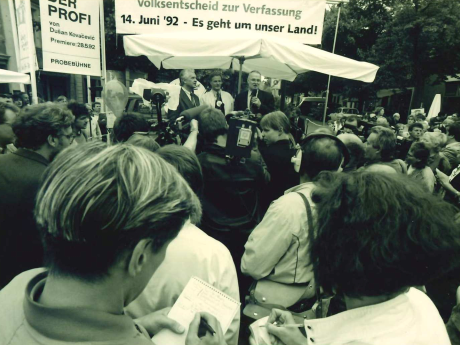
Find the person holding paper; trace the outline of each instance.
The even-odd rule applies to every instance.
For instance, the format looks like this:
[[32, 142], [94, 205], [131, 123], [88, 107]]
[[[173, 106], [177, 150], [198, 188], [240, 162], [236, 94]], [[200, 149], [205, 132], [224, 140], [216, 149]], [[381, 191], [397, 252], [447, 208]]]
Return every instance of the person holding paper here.
[[[55, 344], [152, 345], [150, 337], [165, 327], [177, 333], [184, 333], [183, 327], [164, 316], [165, 311], [147, 315], [135, 321], [125, 314], [123, 308], [139, 295], [163, 260], [168, 245], [189, 218], [199, 219], [201, 211], [199, 200], [177, 171], [158, 156], [145, 149], [123, 144], [108, 146], [104, 143], [97, 141], [69, 148], [58, 155], [45, 172], [36, 198], [35, 213], [37, 224], [40, 229], [46, 255], [46, 268], [33, 269], [20, 274], [0, 292], [0, 344], [19, 345]], [[200, 338], [191, 332], [198, 332], [194, 326], [189, 332], [187, 345], [225, 344], [217, 322], [210, 315], [205, 317], [217, 334]]]
[[399, 174], [387, 174], [363, 171], [351, 174], [330, 174], [318, 182], [312, 198], [317, 207], [317, 228], [311, 234], [310, 256], [313, 264], [315, 281], [327, 293], [336, 294], [344, 299], [347, 311], [324, 318], [304, 320], [306, 338], [298, 328], [288, 326], [296, 323], [288, 311], [273, 310], [266, 325], [268, 332], [277, 338], [276, 344], [302, 345], [327, 344], [370, 345], [376, 344], [421, 345], [449, 345], [450, 341], [443, 322], [436, 307], [427, 295], [413, 286], [422, 286], [454, 268], [459, 268], [460, 230], [455, 221], [457, 209], [439, 198], [422, 191], [417, 182]]

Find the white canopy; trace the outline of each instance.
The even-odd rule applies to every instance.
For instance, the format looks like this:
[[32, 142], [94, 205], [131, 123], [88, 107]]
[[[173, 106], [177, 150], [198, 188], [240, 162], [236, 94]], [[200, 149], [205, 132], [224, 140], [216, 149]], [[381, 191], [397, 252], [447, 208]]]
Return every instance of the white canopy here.
[[370, 83], [374, 80], [379, 67], [370, 63], [358, 61], [337, 55], [306, 45], [286, 40], [261, 38], [248, 35], [236, 36], [233, 34], [225, 37], [221, 34], [207, 33], [201, 38], [194, 33], [168, 33], [164, 34], [140, 35], [130, 35], [124, 36], [124, 46], [126, 55], [131, 56], [146, 55], [157, 68], [176, 69], [190, 68], [199, 69], [219, 68], [224, 69], [230, 68], [232, 63], [234, 69], [239, 69], [239, 58], [245, 58], [243, 65], [243, 71], [249, 72], [253, 70], [257, 70], [267, 77], [293, 81], [297, 75], [311, 70], [331, 75]]
[[0, 69], [0, 83], [15, 83], [30, 84], [30, 76], [26, 74], [16, 72], [7, 70]]

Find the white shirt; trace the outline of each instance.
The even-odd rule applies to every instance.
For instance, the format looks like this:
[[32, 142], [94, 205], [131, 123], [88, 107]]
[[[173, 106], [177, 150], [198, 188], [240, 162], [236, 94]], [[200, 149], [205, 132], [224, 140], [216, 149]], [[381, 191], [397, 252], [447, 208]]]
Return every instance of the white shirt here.
[[[140, 317], [159, 309], [173, 306], [175, 302], [192, 276], [197, 276], [236, 300], [240, 300], [235, 266], [229, 251], [223, 244], [209, 236], [195, 226], [188, 222], [168, 247], [164, 261], [154, 274], [146, 287], [139, 297], [128, 306], [125, 310], [127, 314], [134, 318]], [[238, 345], [238, 340], [240, 317], [240, 313], [238, 312], [225, 336], [228, 345]]]
[[305, 320], [305, 326], [307, 333], [307, 340], [306, 344], [311, 345], [433, 345], [451, 345], [444, 323], [432, 301], [422, 292], [412, 287], [408, 292], [400, 295], [388, 301], [373, 305], [349, 310], [323, 319]]
[[[226, 115], [233, 111], [234, 107], [234, 100], [232, 96], [228, 92], [221, 90], [221, 98], [225, 108], [225, 114], [223, 115]], [[217, 98], [217, 93], [213, 90], [207, 92], [200, 97], [200, 104], [204, 105], [205, 104], [210, 106], [213, 108], [215, 107]]]
[[[247, 103], [247, 109], [251, 109], [251, 105], [252, 91], [254, 90], [248, 90]], [[256, 89], [256, 93], [255, 97], [258, 97], [258, 91], [260, 90]]]
[[[101, 137], [101, 133], [100, 128], [98, 123], [99, 117], [98, 113], [97, 115], [93, 115], [87, 126], [84, 130], [87, 136], [87, 138], [90, 138], [91, 137], [100, 139]], [[91, 125], [91, 129], [90, 131], [90, 127]]]
[[[186, 94], [191, 102], [194, 103], [194, 100], [192, 99], [191, 92], [182, 87], [182, 89]], [[197, 106], [200, 104], [194, 104]]]

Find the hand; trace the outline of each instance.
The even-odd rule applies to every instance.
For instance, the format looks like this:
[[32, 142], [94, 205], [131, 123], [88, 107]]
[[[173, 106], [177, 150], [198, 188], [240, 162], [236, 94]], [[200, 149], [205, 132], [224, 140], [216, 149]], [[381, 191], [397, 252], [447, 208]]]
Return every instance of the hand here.
[[[194, 318], [189, 327], [185, 343], [185, 345], [227, 345], [224, 338], [219, 321], [215, 317], [210, 314], [203, 312], [199, 313], [196, 313]], [[213, 336], [207, 331], [205, 336], [201, 338], [198, 337], [198, 333], [200, 322], [201, 317], [205, 319], [208, 323], [216, 332]]]
[[451, 183], [449, 181], [449, 176], [448, 176], [444, 173], [438, 169], [436, 169], [436, 176], [438, 180], [441, 184], [443, 186], [445, 186]]
[[255, 139], [259, 139], [262, 140], [263, 138], [263, 137], [262, 133], [258, 127], [256, 127], [256, 134]]
[[190, 122], [190, 133], [194, 131], [197, 131], [198, 133], [198, 129], [199, 127], [198, 126], [199, 124], [197, 120], [196, 119], [192, 119]]
[[144, 327], [151, 336], [155, 335], [160, 331], [164, 329], [168, 329], [176, 333], [181, 334], [185, 331], [184, 327], [172, 319], [167, 316], [171, 308], [165, 308], [146, 315], [142, 317], [134, 320], [136, 323]]
[[259, 98], [257, 97], [252, 97], [251, 102], [253, 104], [257, 106], [257, 108], [260, 108], [261, 104], [261, 102]]
[[299, 329], [295, 328], [287, 328], [279, 327], [272, 324], [276, 321], [278, 325], [290, 324], [294, 324], [296, 323], [291, 313], [287, 311], [283, 311], [278, 309], [272, 309], [272, 311], [267, 322], [267, 330], [270, 336], [274, 336], [275, 343], [272, 340], [272, 344], [302, 345], [304, 345], [307, 343], [307, 339], [303, 336]]

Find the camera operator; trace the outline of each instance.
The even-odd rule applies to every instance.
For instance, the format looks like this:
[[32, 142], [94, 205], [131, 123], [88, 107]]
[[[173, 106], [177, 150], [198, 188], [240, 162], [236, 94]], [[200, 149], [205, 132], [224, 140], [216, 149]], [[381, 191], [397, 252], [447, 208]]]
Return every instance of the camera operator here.
[[273, 111], [274, 111], [274, 99], [272, 94], [261, 90], [260, 91], [259, 87], [261, 80], [261, 73], [257, 71], [253, 71], [249, 73], [247, 81], [248, 85], [248, 91], [242, 92], [236, 96], [235, 103], [235, 111], [243, 111], [249, 109], [252, 113], [256, 114], [256, 117], [260, 119], [264, 115]]
[[[198, 156], [203, 171], [204, 187], [202, 200], [203, 214], [201, 228], [208, 234], [226, 245], [230, 251], [236, 266], [239, 267], [244, 250], [244, 246], [251, 231], [259, 222], [259, 193], [269, 179], [265, 172], [263, 160], [256, 152], [252, 151], [251, 157], [243, 163], [237, 158], [231, 158], [226, 155], [228, 125], [222, 112], [216, 109], [211, 108], [203, 111], [198, 117], [199, 131], [205, 142], [203, 150]], [[238, 278], [241, 292], [247, 290], [250, 281], [239, 273]]]

